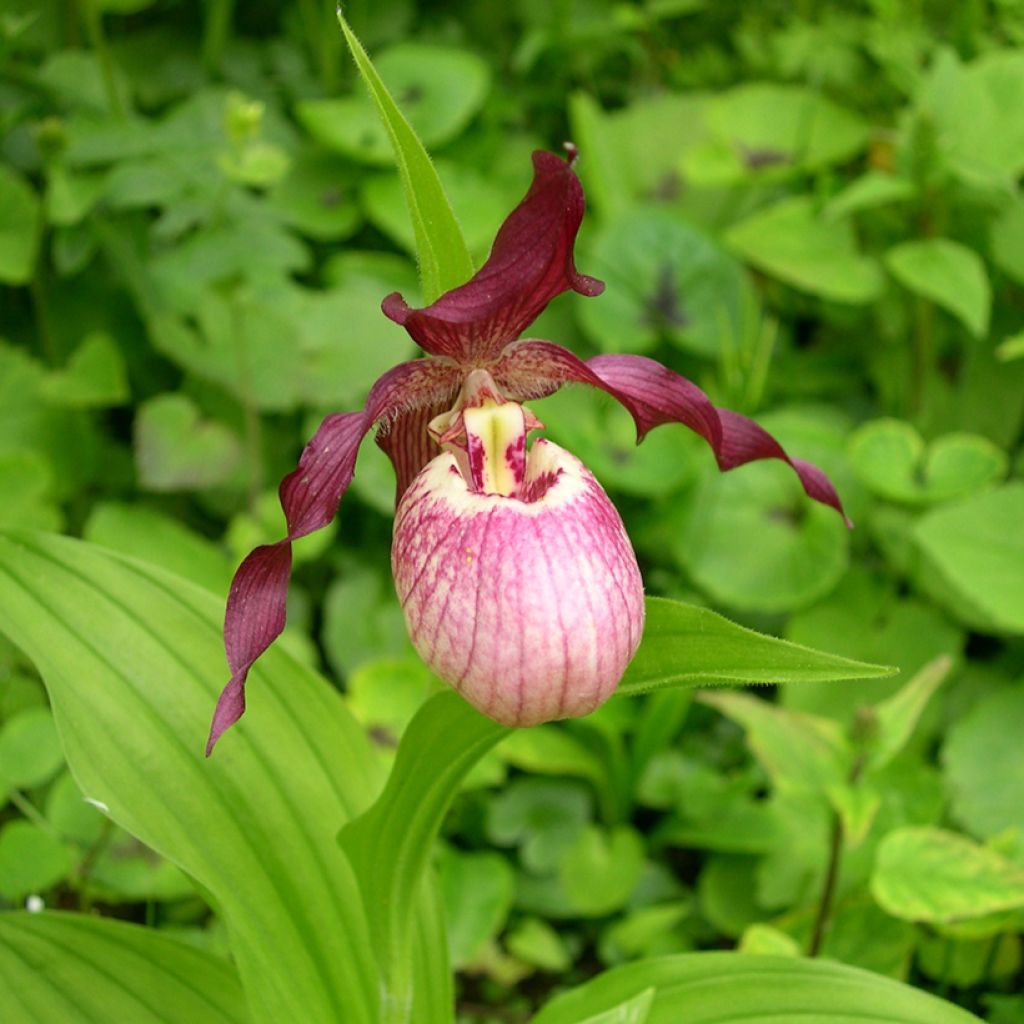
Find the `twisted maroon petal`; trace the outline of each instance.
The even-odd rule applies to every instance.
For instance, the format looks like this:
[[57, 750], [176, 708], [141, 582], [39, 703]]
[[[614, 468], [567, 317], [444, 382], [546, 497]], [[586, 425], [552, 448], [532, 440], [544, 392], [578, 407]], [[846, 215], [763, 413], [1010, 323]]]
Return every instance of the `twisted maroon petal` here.
[[397, 292], [386, 297], [381, 306], [387, 316], [406, 328], [415, 341], [428, 353], [450, 357], [461, 363], [486, 362], [496, 358], [507, 343], [515, 339], [540, 313], [550, 300], [569, 288], [590, 297], [602, 293], [604, 284], [575, 270], [573, 248], [584, 210], [583, 190], [571, 164], [552, 153], [538, 151], [533, 154], [534, 176], [530, 189], [499, 230], [487, 261], [469, 282], [450, 291], [424, 309], [411, 309]]
[[759, 459], [777, 458], [792, 466], [809, 497], [838, 511], [848, 526], [852, 526], [842, 507], [841, 500], [825, 473], [811, 463], [790, 458], [775, 438], [749, 418], [735, 412], [715, 407], [699, 387], [656, 361], [637, 355], [601, 355], [584, 362], [567, 350], [550, 342], [529, 340], [512, 346], [497, 366], [493, 376], [509, 397], [534, 398], [549, 394], [568, 381], [586, 383], [606, 391], [627, 408], [636, 423], [639, 443], [652, 428], [670, 422], [681, 422], [706, 439], [722, 472]]
[[220, 737], [245, 711], [244, 687], [249, 669], [282, 631], [285, 624], [287, 591], [292, 561], [291, 542], [328, 524], [336, 513], [339, 502], [351, 482], [360, 443], [374, 424], [386, 417], [398, 417], [452, 396], [459, 386], [460, 374], [455, 368], [430, 360], [417, 360], [394, 367], [374, 384], [363, 411], [333, 414], [325, 418], [303, 452], [296, 469], [283, 479], [278, 492], [289, 530], [283, 541], [258, 547], [246, 557], [235, 574], [228, 596], [224, 630], [226, 655], [232, 676], [218, 699], [206, 748], [207, 757]]

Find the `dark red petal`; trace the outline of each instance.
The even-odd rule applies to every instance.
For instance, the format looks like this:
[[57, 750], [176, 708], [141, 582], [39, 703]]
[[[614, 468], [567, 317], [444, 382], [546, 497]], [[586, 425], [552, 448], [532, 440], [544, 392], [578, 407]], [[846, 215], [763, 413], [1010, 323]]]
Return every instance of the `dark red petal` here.
[[375, 382], [363, 411], [328, 415], [302, 453], [298, 467], [281, 481], [279, 495], [288, 526], [288, 535], [276, 544], [258, 547], [242, 562], [233, 579], [227, 603], [224, 631], [225, 647], [232, 677], [218, 699], [205, 752], [209, 755], [221, 734], [242, 716], [245, 708], [244, 687], [249, 669], [284, 629], [292, 542], [332, 521], [339, 503], [352, 478], [359, 446], [366, 433], [383, 417], [400, 417], [407, 411], [434, 404], [444, 396], [453, 397], [461, 379], [456, 369], [428, 360], [418, 360], [397, 366]]
[[605, 288], [601, 281], [578, 273], [573, 261], [573, 246], [585, 208], [582, 187], [570, 164], [552, 153], [538, 151], [533, 154], [534, 176], [530, 189], [499, 230], [487, 262], [469, 282], [448, 292], [425, 309], [411, 309], [397, 292], [387, 297], [381, 307], [388, 317], [406, 327], [413, 339], [428, 353], [450, 357], [461, 363], [486, 362], [497, 357], [505, 345], [517, 338], [555, 296], [569, 289], [593, 297]]
[[[736, 412], [711, 406], [710, 400], [697, 386], [654, 360], [634, 355], [602, 355], [589, 360], [587, 364], [609, 388], [628, 395], [635, 404], [641, 406], [645, 416], [636, 421], [640, 437], [653, 426], [670, 421], [682, 422], [704, 436], [711, 446], [721, 471], [725, 471], [752, 461], [773, 458], [780, 459], [792, 467], [809, 497], [838, 511], [848, 526], [853, 526], [844, 511], [839, 496], [823, 471], [807, 462], [790, 458], [776, 439], [752, 420]], [[696, 424], [705, 416], [708, 406], [716, 413], [720, 424], [719, 439]]]
[[524, 399], [552, 393], [563, 383], [573, 381], [595, 385], [613, 396], [630, 411], [636, 424], [639, 442], [653, 427], [670, 422], [681, 422], [705, 438], [713, 451], [720, 469], [725, 471], [751, 461], [775, 457], [791, 465], [809, 497], [837, 510], [851, 527], [835, 489], [822, 470], [807, 462], [790, 458], [778, 442], [751, 419], [729, 410], [715, 408], [702, 389], [654, 360], [636, 355], [602, 355], [584, 362], [563, 347], [544, 341], [524, 341], [511, 348], [495, 369], [494, 378], [509, 397]]
[[379, 431], [376, 439], [377, 445], [389, 456], [396, 475], [396, 506], [416, 475], [441, 449], [428, 433], [427, 427], [432, 419], [451, 408], [453, 398], [447, 397], [427, 406], [401, 414]]

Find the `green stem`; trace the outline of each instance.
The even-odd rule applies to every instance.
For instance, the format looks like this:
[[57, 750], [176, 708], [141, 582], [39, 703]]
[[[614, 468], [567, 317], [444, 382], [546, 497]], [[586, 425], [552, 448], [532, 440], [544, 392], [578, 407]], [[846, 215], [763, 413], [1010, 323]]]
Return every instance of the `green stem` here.
[[123, 118], [126, 113], [117, 85], [113, 61], [105, 34], [101, 15], [93, 0], [77, 0], [81, 18], [90, 44], [97, 55], [111, 112], [118, 118]]
[[[338, 49], [341, 40], [334, 28], [334, 12], [314, 0], [300, 0], [300, 14], [306, 36], [310, 56], [317, 71], [322, 86], [326, 92], [332, 92], [337, 83]], [[329, 11], [331, 21], [325, 21], [324, 9]]]
[[226, 43], [231, 31], [234, 9], [234, 0], [207, 0], [201, 47], [201, 57], [203, 65], [209, 75], [214, 75], [219, 71]]
[[41, 262], [37, 267], [29, 285], [33, 308], [40, 351], [45, 362], [52, 367], [58, 365], [58, 358], [45, 291], [41, 280], [42, 270]]
[[913, 357], [911, 362], [912, 372], [910, 385], [911, 407], [913, 414], [919, 416], [926, 411], [926, 403], [928, 395], [928, 384], [934, 357], [933, 329], [934, 325], [934, 307], [928, 299], [916, 297], [914, 311]]
[[10, 801], [25, 818], [47, 833], [54, 836], [58, 834], [54, 827], [26, 796], [18, 790], [13, 790], [7, 795]]

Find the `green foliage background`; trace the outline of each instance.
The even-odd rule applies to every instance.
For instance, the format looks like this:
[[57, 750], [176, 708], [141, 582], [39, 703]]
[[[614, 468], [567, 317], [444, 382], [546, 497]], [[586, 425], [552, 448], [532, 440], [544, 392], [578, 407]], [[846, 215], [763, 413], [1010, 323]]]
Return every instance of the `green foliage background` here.
[[[795, 454], [823, 465], [840, 489], [857, 529], [805, 501], [782, 465], [755, 464], [721, 477], [704, 447], [681, 427], [661, 428], [636, 450], [627, 416], [600, 397], [574, 389], [535, 404], [551, 436], [582, 457], [614, 496], [638, 549], [649, 593], [708, 604], [751, 626], [849, 657], [900, 666], [898, 677], [862, 683], [804, 683], [764, 694], [664, 692], [612, 703], [586, 720], [516, 733], [469, 775], [436, 854], [464, 1020], [521, 1020], [563, 986], [644, 956], [708, 948], [795, 955], [811, 946], [836, 830], [843, 849], [821, 955], [917, 983], [1001, 1024], [1023, 1021], [1021, 932], [1024, 903], [1024, 490], [1020, 433], [1024, 416], [1024, 6], [1015, 0], [960, 3], [519, 2], [455, 4], [349, 3], [345, 13], [432, 155], [477, 263], [529, 180], [529, 151], [575, 140], [589, 204], [577, 264], [609, 285], [601, 299], [560, 298], [530, 332], [590, 353], [621, 350], [653, 355], [699, 382], [719, 403], [755, 415]], [[377, 306], [392, 289], [416, 300], [415, 238], [387, 137], [349, 64], [331, 5], [127, 0], [12, 2], [0, 17], [0, 526], [61, 530], [174, 571], [223, 599], [233, 566], [253, 546], [284, 533], [274, 489], [324, 412], [358, 407], [374, 377], [414, 349]], [[0, 664], [0, 902], [13, 907], [40, 895], [48, 905], [137, 920], [223, 953], [224, 928], [190, 878], [85, 802], [67, 771], [43, 690], [25, 656], [4, 643]], [[387, 572], [393, 485], [385, 457], [368, 442], [337, 526], [300, 543], [285, 646], [335, 679], [385, 759], [433, 681], [410, 650]]]

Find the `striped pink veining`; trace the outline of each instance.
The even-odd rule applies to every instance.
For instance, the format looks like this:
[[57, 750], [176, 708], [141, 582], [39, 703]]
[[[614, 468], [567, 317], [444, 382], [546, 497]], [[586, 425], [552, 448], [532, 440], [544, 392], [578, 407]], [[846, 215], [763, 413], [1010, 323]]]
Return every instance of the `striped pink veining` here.
[[449, 451], [437, 456], [417, 476], [403, 498], [396, 515], [392, 556], [393, 574], [413, 644], [426, 663], [482, 712], [508, 725], [522, 726], [589, 713], [612, 694], [640, 641], [644, 612], [642, 583], [636, 559], [618, 513], [591, 473], [577, 458], [547, 440], [537, 440], [529, 451], [524, 492], [535, 500], [473, 492]]

